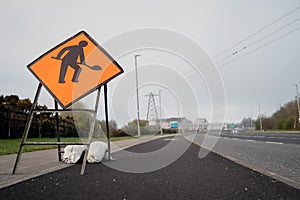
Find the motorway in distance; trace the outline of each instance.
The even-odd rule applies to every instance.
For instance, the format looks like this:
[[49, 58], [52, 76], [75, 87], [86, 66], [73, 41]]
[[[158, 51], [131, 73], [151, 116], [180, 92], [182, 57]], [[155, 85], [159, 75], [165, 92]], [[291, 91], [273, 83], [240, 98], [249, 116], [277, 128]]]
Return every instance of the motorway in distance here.
[[[300, 133], [290, 133], [268, 132], [269, 133], [261, 132], [262, 133], [254, 132], [240, 132], [236, 133], [228, 132], [223, 132], [220, 134], [215, 133], [201, 134], [196, 134], [194, 141], [195, 143], [204, 147], [207, 145], [203, 144], [204, 138], [217, 137], [218, 140], [212, 151], [230, 159], [238, 163], [277, 179], [295, 187], [299, 189], [300, 185]], [[194, 135], [190, 135], [185, 138], [191, 139]]]

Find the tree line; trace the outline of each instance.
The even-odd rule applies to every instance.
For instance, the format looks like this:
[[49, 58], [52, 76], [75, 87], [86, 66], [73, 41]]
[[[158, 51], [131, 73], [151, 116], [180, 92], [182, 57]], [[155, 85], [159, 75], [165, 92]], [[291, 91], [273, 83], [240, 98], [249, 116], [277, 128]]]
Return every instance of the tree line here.
[[[32, 104], [31, 100], [29, 98], [21, 99], [16, 95], [6, 95], [8, 96], [0, 95], [0, 139], [15, 138], [22, 138], [23, 133]], [[73, 114], [70, 112], [59, 113], [59, 134], [63, 137], [86, 137], [88, 134], [90, 129], [91, 117], [86, 113]], [[40, 138], [43, 137], [56, 137], [56, 122], [55, 113], [51, 112], [35, 112], [33, 118], [33, 120], [30, 128], [28, 137]], [[101, 137], [106, 136], [106, 120], [97, 120], [95, 124], [94, 136]], [[123, 136], [127, 134], [120, 130], [119, 131], [117, 123], [112, 119], [109, 123], [110, 136]], [[37, 105], [37, 109], [48, 109], [47, 105]], [[78, 102], [77, 107], [83, 107], [85, 106], [79, 103]]]
[[300, 130], [299, 119], [298, 107], [297, 102], [296, 100], [291, 100], [283, 106], [279, 106], [281, 107], [269, 117], [265, 116], [266, 115], [259, 116], [256, 121], [256, 130], [260, 130], [260, 117], [261, 119], [262, 129], [265, 130]]
[[[22, 137], [23, 133], [32, 104], [31, 100], [27, 98], [21, 99], [16, 95], [9, 95], [5, 96], [1, 95], [0, 98], [0, 138], [4, 139], [7, 138], [18, 138]], [[40, 113], [34, 113], [33, 120], [30, 129], [28, 137], [39, 137], [37, 138], [46, 137], [55, 137], [55, 131], [56, 127], [55, 114], [51, 112], [42, 112]], [[64, 119], [60, 119], [60, 123], [59, 125], [61, 135], [73, 137], [77, 135], [72, 118], [68, 117]], [[37, 109], [48, 109], [46, 105], [37, 105]]]

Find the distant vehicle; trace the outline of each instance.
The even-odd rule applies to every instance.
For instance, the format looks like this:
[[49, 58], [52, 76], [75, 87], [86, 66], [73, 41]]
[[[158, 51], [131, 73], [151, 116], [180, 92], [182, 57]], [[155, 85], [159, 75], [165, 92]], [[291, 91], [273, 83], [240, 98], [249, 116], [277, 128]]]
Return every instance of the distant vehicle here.
[[238, 128], [232, 129], [232, 133], [239, 133], [244, 131], [242, 129], [237, 127]]
[[224, 127], [222, 130], [223, 133], [231, 133], [235, 134], [241, 132], [241, 129], [239, 128], [238, 127], [233, 129]]
[[239, 129], [237, 128], [233, 129], [232, 128], [232, 133], [238, 133], [239, 131]]
[[228, 132], [226, 131], [231, 131], [231, 129], [229, 127], [225, 126], [222, 128], [222, 131]]
[[197, 133], [207, 133], [208, 132], [206, 128], [199, 128], [195, 131], [197, 131]]

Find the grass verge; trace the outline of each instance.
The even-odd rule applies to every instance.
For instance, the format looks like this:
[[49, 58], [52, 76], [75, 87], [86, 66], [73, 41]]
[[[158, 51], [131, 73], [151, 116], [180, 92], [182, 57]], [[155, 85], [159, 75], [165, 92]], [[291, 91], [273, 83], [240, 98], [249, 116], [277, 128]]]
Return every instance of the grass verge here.
[[[21, 141], [21, 139], [0, 139], [0, 156], [3, 155], [16, 154], [18, 151], [19, 146]], [[30, 152], [34, 151], [52, 149], [57, 148], [57, 146], [55, 145], [25, 145], [22, 152]], [[58, 138], [28, 138], [27, 141], [36, 142], [56, 142]], [[66, 142], [81, 142], [80, 138], [77, 138], [73, 137], [71, 138], [61, 138], [61, 141]], [[125, 137], [114, 137], [110, 138], [112, 142], [115, 141], [128, 139], [135, 138], [131, 136], [127, 136]], [[101, 141], [106, 141], [106, 139], [102, 137]], [[93, 139], [96, 140], [100, 140], [98, 139]]]

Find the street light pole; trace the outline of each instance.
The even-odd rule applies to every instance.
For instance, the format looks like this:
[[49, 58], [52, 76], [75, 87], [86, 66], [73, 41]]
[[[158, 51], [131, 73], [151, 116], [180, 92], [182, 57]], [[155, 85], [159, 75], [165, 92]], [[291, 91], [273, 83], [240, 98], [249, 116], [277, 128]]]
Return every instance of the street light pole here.
[[178, 123], [177, 121], [178, 125], [178, 133], [180, 133], [181, 124], [181, 120], [180, 113], [181, 115], [180, 110], [180, 105], [178, 102]]
[[263, 131], [262, 126], [262, 119], [261, 112], [260, 103], [259, 105], [259, 109], [260, 123], [260, 127], [261, 133]]
[[163, 134], [162, 127], [162, 111], [161, 98], [161, 91], [163, 90], [159, 90], [159, 98], [160, 112], [160, 133]]
[[299, 95], [298, 88], [298, 84], [294, 84], [296, 88], [297, 96], [297, 100], [298, 114], [298, 121], [300, 124], [300, 115], [299, 102]]
[[137, 103], [137, 121], [138, 137], [142, 136], [141, 135], [140, 130], [140, 116], [139, 101], [138, 85], [138, 77], [137, 62], [137, 57], [141, 56], [140, 55], [136, 55], [134, 56], [135, 58], [135, 64], [136, 80], [136, 87]]

